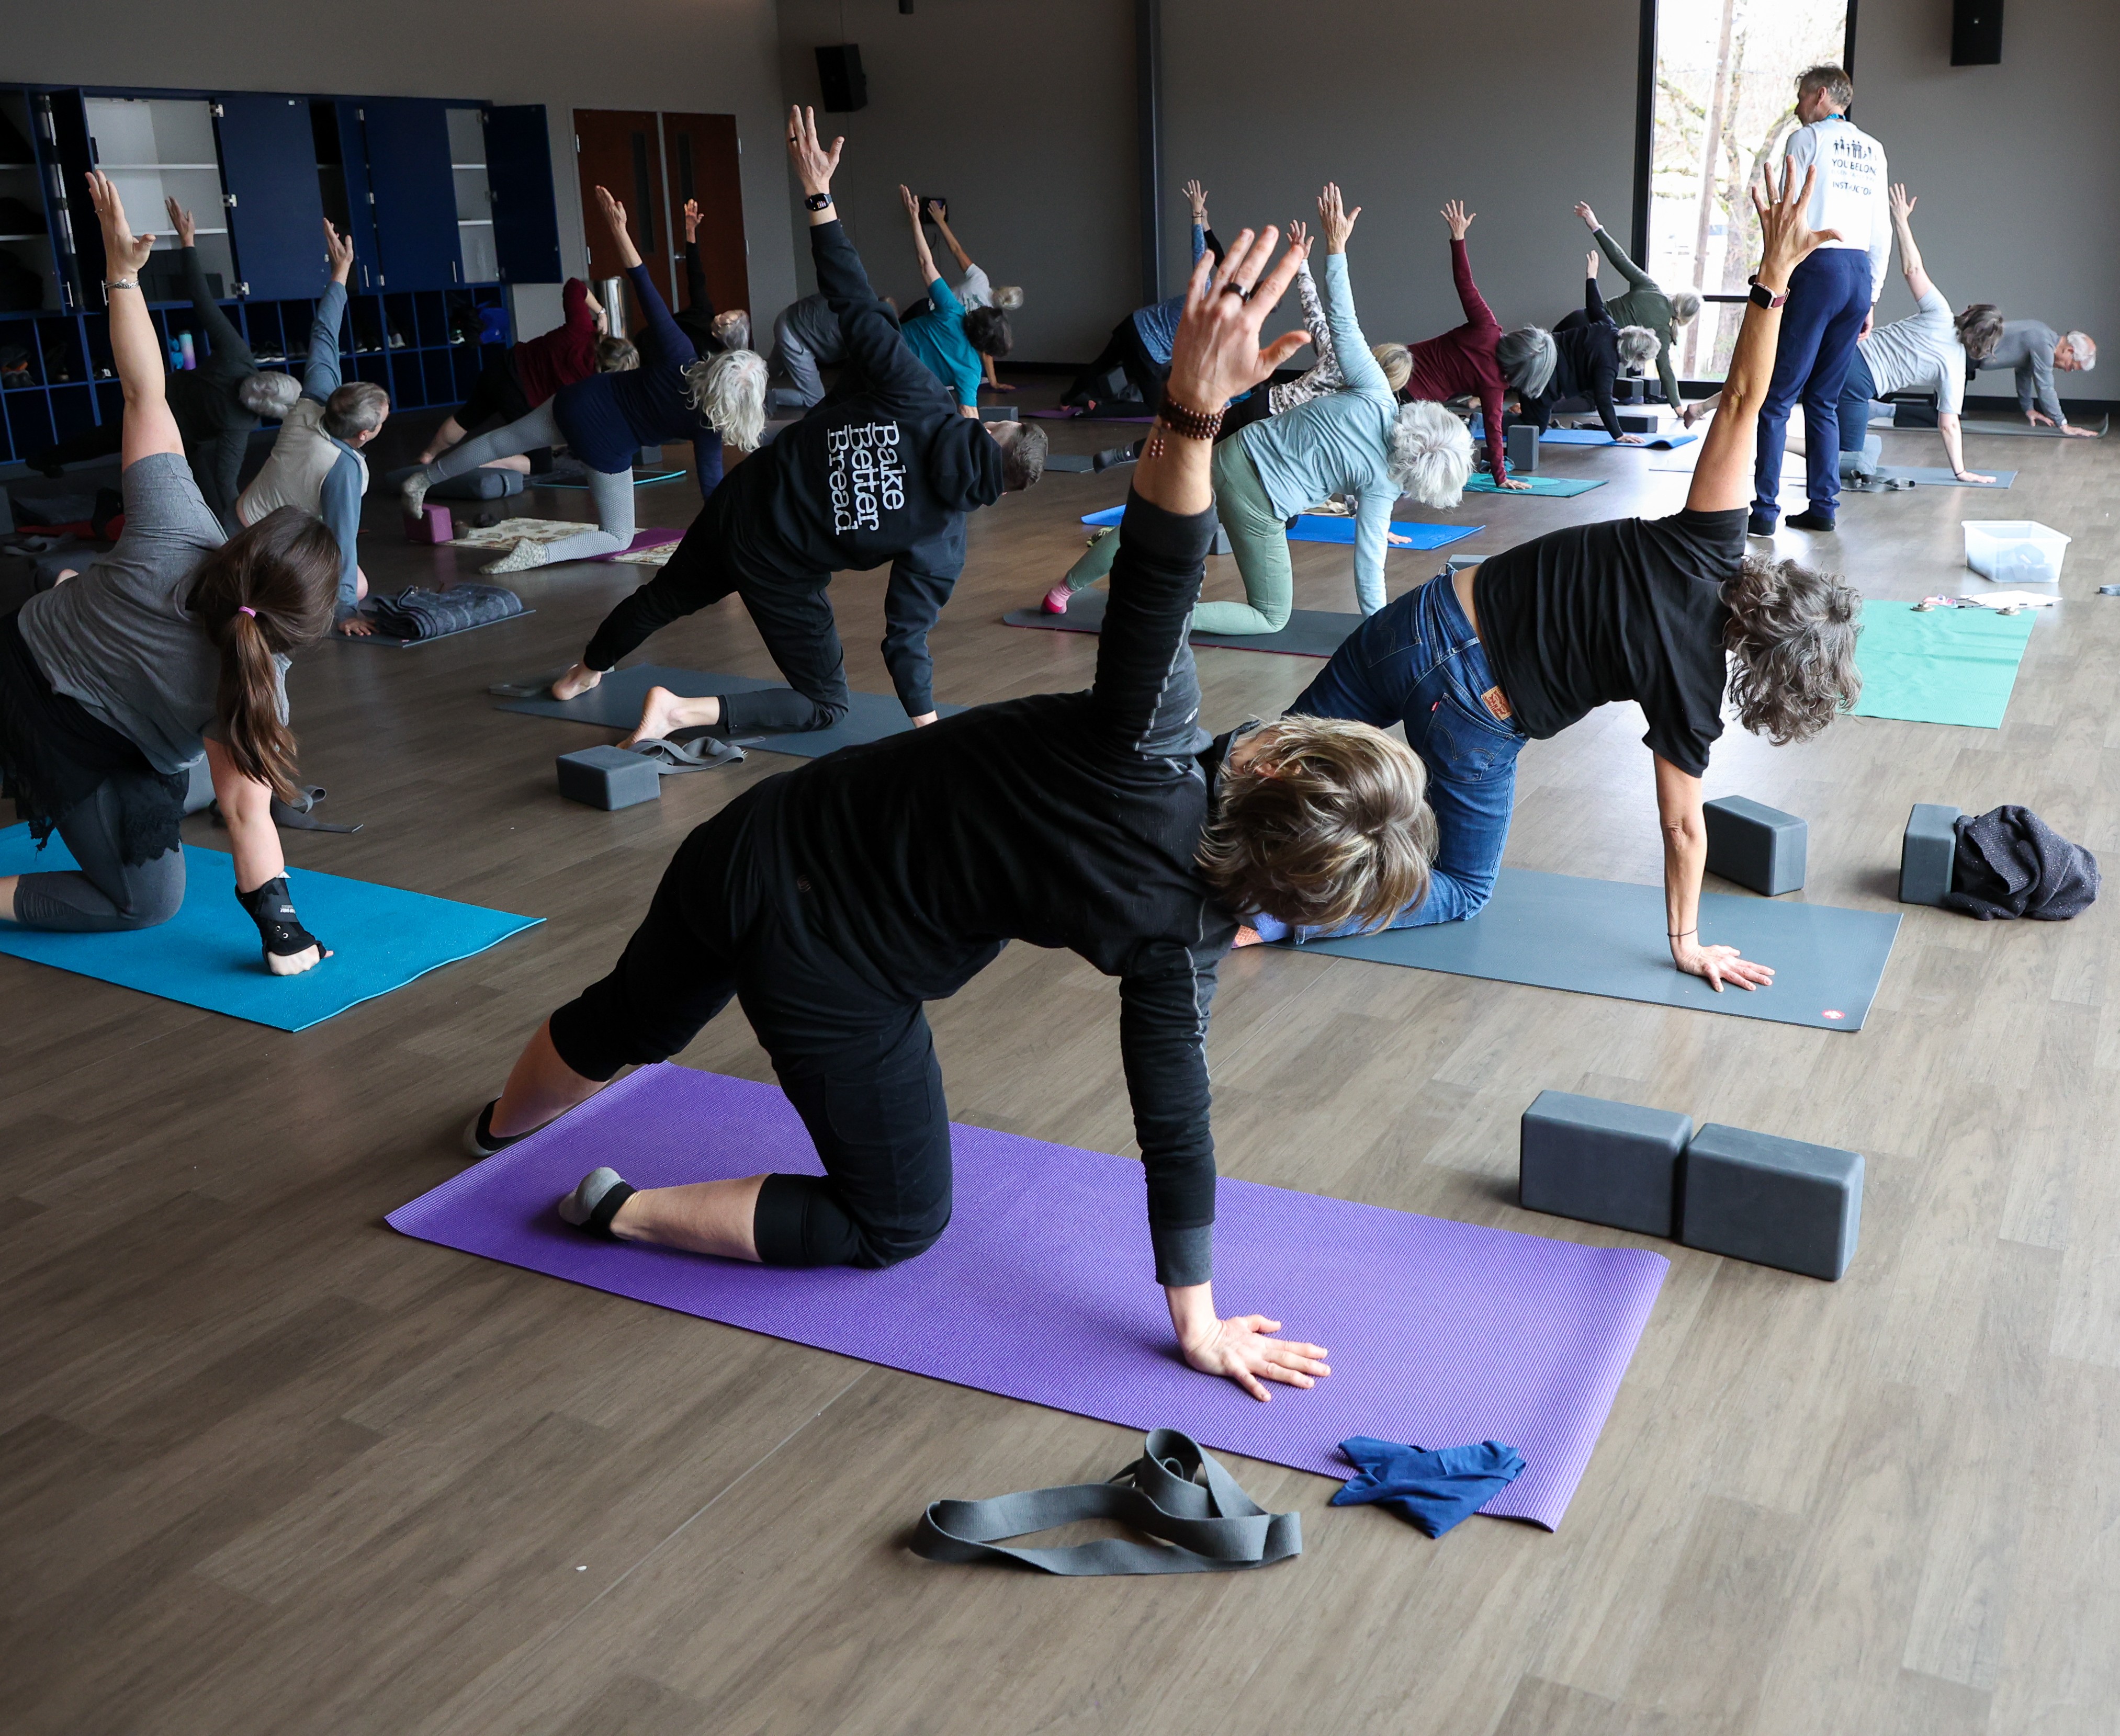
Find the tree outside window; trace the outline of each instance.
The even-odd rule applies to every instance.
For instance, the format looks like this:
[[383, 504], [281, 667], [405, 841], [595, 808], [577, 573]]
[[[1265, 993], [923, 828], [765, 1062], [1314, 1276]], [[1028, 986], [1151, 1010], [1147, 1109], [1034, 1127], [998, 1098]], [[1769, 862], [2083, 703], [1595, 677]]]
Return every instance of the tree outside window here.
[[[1794, 127], [1795, 78], [1812, 64], [1840, 62], [1848, 51], [1847, 0], [1660, 0], [1657, 4], [1647, 269], [1667, 291], [1689, 284], [1705, 295], [1744, 295], [1760, 240], [1748, 192], [1769, 164], [1778, 162]], [[1677, 334], [1676, 370], [1682, 378], [1719, 378], [1726, 373], [1742, 309], [1709, 300], [1694, 324]]]

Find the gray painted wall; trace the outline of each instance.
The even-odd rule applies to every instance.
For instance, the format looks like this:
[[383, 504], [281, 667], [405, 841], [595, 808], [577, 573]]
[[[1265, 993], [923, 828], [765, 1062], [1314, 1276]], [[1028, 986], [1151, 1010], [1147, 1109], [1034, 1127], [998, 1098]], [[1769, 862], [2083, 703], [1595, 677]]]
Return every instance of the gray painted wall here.
[[[356, 12], [312, 0], [282, 0], [263, 10], [249, 0], [192, 0], [178, 12], [148, 0], [75, 0], [11, 7], [3, 71], [11, 81], [466, 98], [547, 105], [564, 258], [576, 271], [583, 257], [581, 212], [573, 159], [570, 112], [576, 107], [736, 114], [744, 147], [744, 195], [753, 310], [768, 319], [793, 294], [793, 234], [781, 141], [778, 30], [773, 0], [628, 0], [625, 5], [587, 10], [569, 0], [513, 0], [506, 7], [465, 12], [437, 29], [435, 7], [422, 0], [371, 0]], [[528, 331], [557, 323], [555, 294], [518, 298]], [[142, 225], [160, 214], [131, 214]]]
[[[1018, 360], [1087, 360], [1138, 297], [1132, 0], [1066, 0], [1064, 4], [985, 0], [921, 0], [909, 17], [887, 0], [780, 0], [781, 74], [789, 103], [821, 104], [814, 48], [849, 39], [860, 45], [870, 104], [856, 113], [818, 117], [821, 129], [847, 138], [844, 168], [834, 186], [837, 203], [878, 290], [903, 303], [921, 291], [896, 187], [948, 197], [958, 238], [996, 282], [1024, 285], [1026, 304], [1011, 318]], [[814, 285], [799, 229], [797, 268], [806, 290]], [[955, 263], [937, 244], [936, 265], [954, 283]]]

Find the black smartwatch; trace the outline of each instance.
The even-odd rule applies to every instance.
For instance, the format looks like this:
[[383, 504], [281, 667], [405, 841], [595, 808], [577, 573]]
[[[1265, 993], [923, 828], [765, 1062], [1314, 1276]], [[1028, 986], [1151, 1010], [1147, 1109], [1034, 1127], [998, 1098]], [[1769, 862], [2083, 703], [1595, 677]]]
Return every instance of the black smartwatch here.
[[1782, 307], [1788, 299], [1787, 293], [1777, 295], [1768, 290], [1765, 286], [1755, 281], [1751, 284], [1749, 292], [1749, 299], [1752, 304], [1767, 311]]
[[821, 192], [806, 196], [804, 202], [805, 208], [813, 212], [821, 211], [832, 205], [833, 202], [832, 197], [829, 192]]

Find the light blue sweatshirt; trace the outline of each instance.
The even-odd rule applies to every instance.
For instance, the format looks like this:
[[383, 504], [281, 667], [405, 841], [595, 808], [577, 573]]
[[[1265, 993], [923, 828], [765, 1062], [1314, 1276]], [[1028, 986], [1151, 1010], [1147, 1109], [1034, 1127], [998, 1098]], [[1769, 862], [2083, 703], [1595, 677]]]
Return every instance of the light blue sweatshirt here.
[[1398, 404], [1359, 326], [1349, 285], [1346, 257], [1342, 253], [1327, 256], [1323, 286], [1327, 317], [1345, 383], [1341, 389], [1244, 428], [1239, 435], [1276, 513], [1290, 518], [1337, 493], [1352, 491], [1358, 495], [1355, 565], [1359, 604], [1364, 615], [1374, 614], [1384, 606], [1384, 559], [1391, 513], [1401, 491], [1386, 472]]

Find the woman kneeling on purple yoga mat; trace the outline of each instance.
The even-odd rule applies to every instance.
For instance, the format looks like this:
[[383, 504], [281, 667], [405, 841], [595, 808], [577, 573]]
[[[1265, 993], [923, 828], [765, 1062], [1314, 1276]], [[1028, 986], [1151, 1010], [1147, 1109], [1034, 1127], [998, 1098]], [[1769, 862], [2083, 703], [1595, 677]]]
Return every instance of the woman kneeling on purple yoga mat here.
[[[1769, 201], [1756, 194], [1764, 253], [1723, 392], [1727, 407], [1709, 433], [1683, 511], [1660, 520], [1629, 519], [1566, 527], [1455, 573], [1446, 571], [1365, 620], [1292, 708], [1293, 713], [1403, 725], [1425, 766], [1440, 833], [1432, 879], [1388, 926], [1410, 928], [1473, 917], [1493, 894], [1512, 815], [1516, 757], [1527, 740], [1551, 737], [1600, 704], [1634, 700], [1645, 713], [1663, 841], [1668, 946], [1675, 968], [1722, 986], [1769, 987], [1774, 972], [1729, 946], [1701, 943], [1699, 897], [1707, 853], [1702, 782], [1727, 693], [1745, 726], [1781, 745], [1811, 738], [1860, 695], [1854, 655], [1862, 597], [1841, 578], [1745, 552], [1757, 411], [1773, 375], [1783, 300], [1792, 270], [1823, 240], [1803, 220], [1810, 184], [1790, 185]], [[1285, 923], [1275, 912], [1253, 924], [1257, 940], [1313, 939], [1351, 930]]]
[[947, 1109], [923, 1001], [951, 996], [1015, 940], [1072, 950], [1120, 982], [1122, 1048], [1143, 1163], [1154, 1264], [1187, 1362], [1266, 1399], [1268, 1381], [1306, 1388], [1327, 1372], [1323, 1347], [1272, 1337], [1281, 1325], [1262, 1316], [1217, 1316], [1211, 1285], [1216, 1177], [1204, 1041], [1216, 968], [1244, 917], [1267, 909], [1288, 922], [1375, 925], [1422, 896], [1433, 833], [1418, 759], [1368, 725], [1299, 717], [1207, 740], [1186, 631], [1212, 528], [1209, 454], [1220, 410], [1301, 345], [1299, 332], [1260, 348], [1260, 327], [1295, 274], [1293, 253], [1263, 278], [1274, 239], [1244, 232], [1219, 267], [1202, 260], [1189, 284], [1163, 409], [1138, 469], [1090, 691], [1007, 700], [816, 761], [755, 786], [684, 842], [616, 968], [541, 1027], [466, 1137], [475, 1155], [490, 1155], [588, 1098], [621, 1070], [674, 1055], [737, 996], [823, 1159], [824, 1177], [777, 1174], [635, 1191], [613, 1170], [596, 1170], [558, 1205], [561, 1218], [591, 1232], [772, 1265], [882, 1267], [920, 1254], [941, 1236], [951, 1211]]

